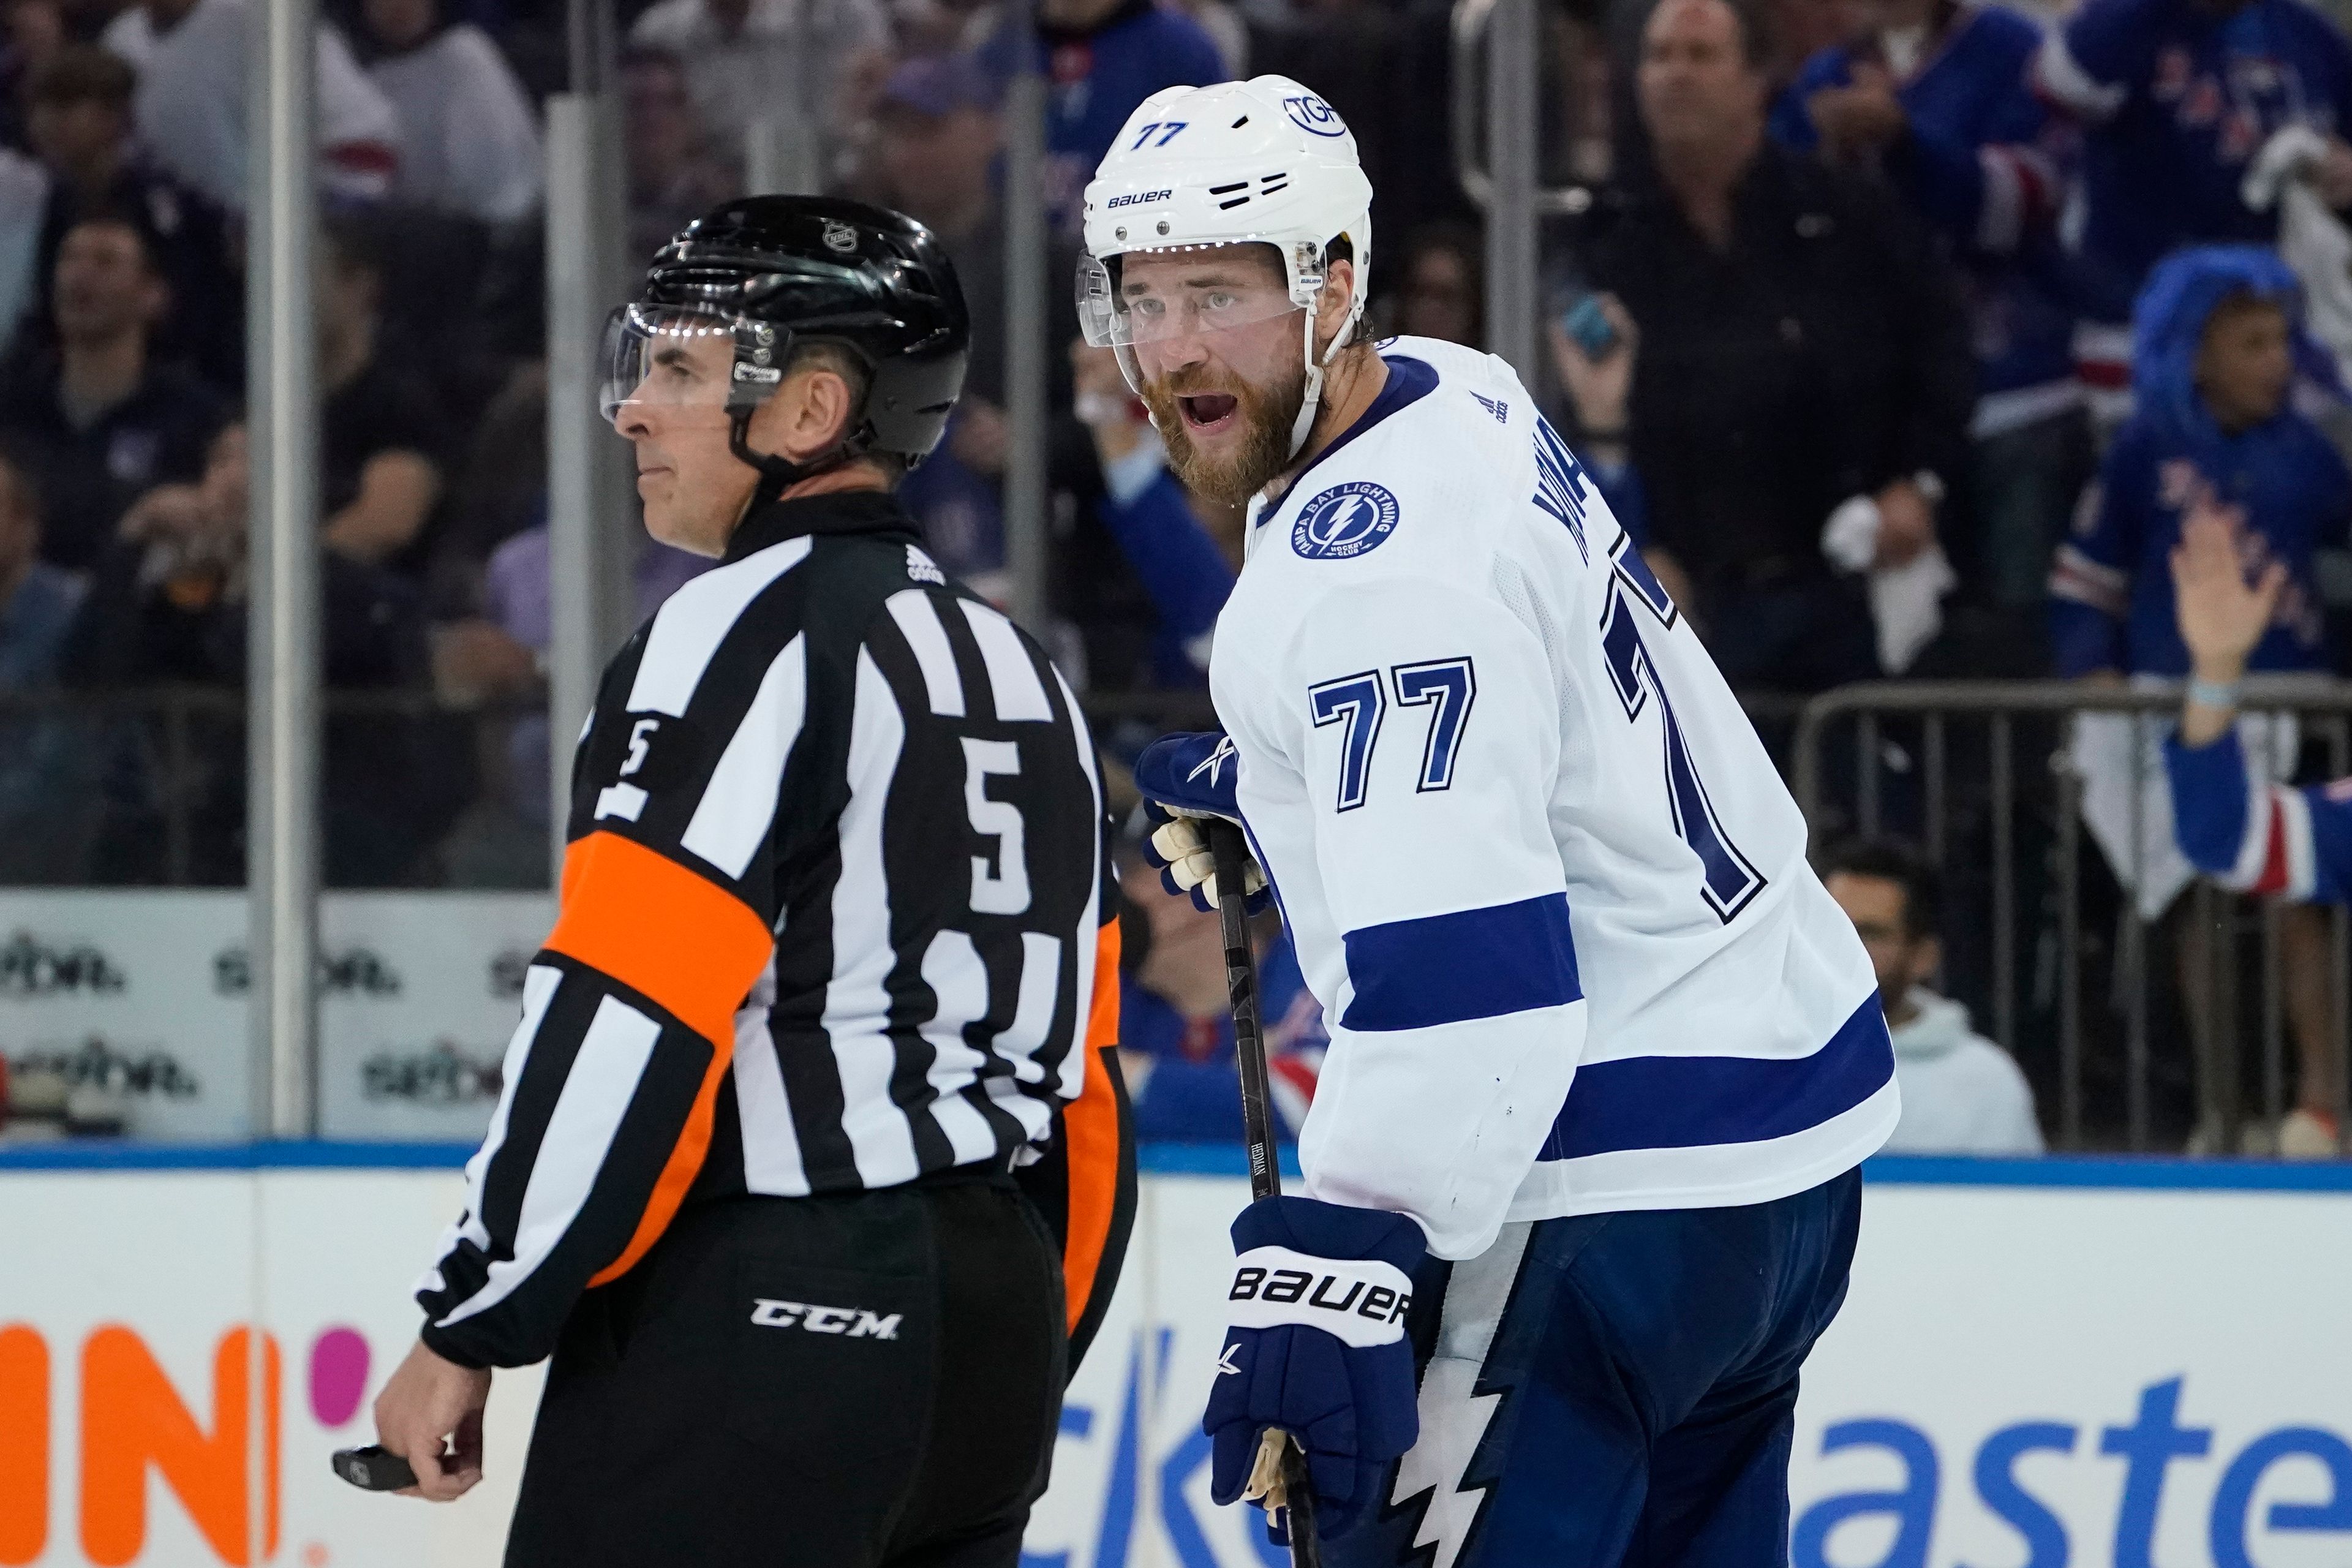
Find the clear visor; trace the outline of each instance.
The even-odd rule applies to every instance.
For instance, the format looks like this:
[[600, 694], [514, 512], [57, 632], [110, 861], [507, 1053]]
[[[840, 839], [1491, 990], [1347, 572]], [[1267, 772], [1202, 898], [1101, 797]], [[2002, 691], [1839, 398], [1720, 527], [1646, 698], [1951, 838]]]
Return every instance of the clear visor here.
[[1086, 341], [1094, 347], [1128, 347], [1248, 326], [1297, 311], [1312, 302], [1323, 281], [1318, 271], [1299, 274], [1304, 300], [1295, 297], [1278, 252], [1272, 245], [1255, 243], [1142, 249], [1120, 254], [1118, 282], [1105, 261], [1082, 254], [1076, 281], [1077, 310]]
[[631, 405], [675, 410], [705, 406], [717, 416], [759, 405], [780, 384], [790, 336], [771, 323], [751, 321], [737, 313], [699, 307], [634, 304], [617, 309], [608, 320], [604, 338], [600, 409], [606, 421], [616, 420]]

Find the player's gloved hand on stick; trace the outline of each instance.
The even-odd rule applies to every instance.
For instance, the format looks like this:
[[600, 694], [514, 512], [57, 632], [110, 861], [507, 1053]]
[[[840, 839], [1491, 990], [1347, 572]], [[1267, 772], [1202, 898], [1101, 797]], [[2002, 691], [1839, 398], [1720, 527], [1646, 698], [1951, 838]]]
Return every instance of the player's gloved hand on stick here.
[[1405, 1326], [1413, 1268], [1425, 1257], [1425, 1237], [1417, 1222], [1403, 1215], [1285, 1196], [1259, 1199], [1231, 1227], [1238, 1258], [1228, 1300], [1229, 1329], [1202, 1425], [1213, 1442], [1213, 1498], [1226, 1506], [1242, 1497], [1265, 1427], [1280, 1427], [1296, 1436], [1307, 1458], [1319, 1536], [1334, 1538], [1378, 1510], [1386, 1467], [1412, 1447], [1418, 1432], [1416, 1378]]
[[[1239, 758], [1231, 738], [1219, 731], [1167, 735], [1144, 749], [1133, 772], [1152, 829], [1146, 841], [1146, 858], [1161, 870], [1162, 886], [1172, 895], [1190, 895], [1197, 909], [1213, 912], [1219, 895], [1204, 824], [1218, 816], [1240, 826], [1243, 821], [1236, 796]], [[1244, 877], [1246, 910], [1255, 915], [1268, 902], [1267, 879], [1254, 858], [1247, 858]]]

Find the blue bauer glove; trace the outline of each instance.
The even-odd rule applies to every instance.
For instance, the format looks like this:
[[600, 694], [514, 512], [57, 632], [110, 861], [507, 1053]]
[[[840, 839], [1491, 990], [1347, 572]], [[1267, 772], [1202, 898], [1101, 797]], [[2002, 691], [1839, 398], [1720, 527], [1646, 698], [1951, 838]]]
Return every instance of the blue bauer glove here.
[[[1148, 860], [1160, 870], [1163, 888], [1172, 896], [1190, 896], [1197, 910], [1214, 911], [1219, 893], [1205, 830], [1206, 820], [1220, 817], [1239, 825], [1243, 821], [1236, 795], [1240, 758], [1231, 738], [1219, 731], [1167, 735], [1145, 749], [1135, 764], [1134, 775], [1150, 829], [1144, 847]], [[1244, 872], [1245, 908], [1251, 915], [1264, 910], [1268, 901], [1267, 879], [1253, 858], [1246, 858]]]
[[1264, 1429], [1279, 1426], [1294, 1435], [1306, 1453], [1319, 1537], [1335, 1538], [1378, 1510], [1386, 1468], [1411, 1448], [1418, 1435], [1416, 1374], [1404, 1321], [1412, 1300], [1412, 1271], [1425, 1257], [1425, 1234], [1409, 1215], [1289, 1196], [1259, 1199], [1231, 1227], [1237, 1256], [1229, 1298], [1229, 1327], [1202, 1424], [1213, 1443], [1213, 1498], [1222, 1506], [1236, 1501], [1246, 1487]]

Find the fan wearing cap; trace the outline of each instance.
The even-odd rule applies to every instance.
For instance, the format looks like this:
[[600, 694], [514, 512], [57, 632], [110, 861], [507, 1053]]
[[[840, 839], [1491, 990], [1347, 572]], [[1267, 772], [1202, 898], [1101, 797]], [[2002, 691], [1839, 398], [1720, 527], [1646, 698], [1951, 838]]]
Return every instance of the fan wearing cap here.
[[1051, 1451], [1066, 1369], [1100, 1321], [1123, 1251], [1134, 1184], [1115, 1058], [1118, 939], [1106, 916], [1103, 802], [1093, 745], [1071, 690], [1031, 638], [940, 569], [892, 489], [939, 441], [963, 380], [969, 328], [955, 271], [929, 230], [899, 214], [841, 199], [762, 196], [731, 203], [683, 230], [607, 329], [604, 409], [635, 453], [646, 525], [656, 540], [715, 558], [614, 656], [578, 748], [558, 920], [530, 967], [488, 1135], [468, 1167], [467, 1202], [419, 1286], [421, 1339], [375, 1403], [378, 1439], [415, 1468], [420, 1496], [449, 1501], [478, 1480], [490, 1369], [551, 1358], [505, 1561], [582, 1568], [788, 1562], [814, 1568], [1012, 1568]]

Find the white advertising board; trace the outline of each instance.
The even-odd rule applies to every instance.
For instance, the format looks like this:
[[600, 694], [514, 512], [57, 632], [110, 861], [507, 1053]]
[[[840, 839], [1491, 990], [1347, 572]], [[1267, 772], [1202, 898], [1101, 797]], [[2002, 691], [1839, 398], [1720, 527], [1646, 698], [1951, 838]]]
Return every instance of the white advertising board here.
[[[247, 904], [241, 892], [215, 890], [0, 890], [0, 1052], [15, 1069], [53, 1068], [73, 1083], [101, 1083], [121, 1097], [133, 1134], [149, 1140], [223, 1141], [246, 1135], [248, 1102]], [[479, 1140], [496, 1100], [504, 1049], [519, 1013], [522, 973], [552, 921], [552, 901], [543, 893], [348, 892], [324, 896], [320, 914], [321, 1131], [330, 1138], [463, 1142]]]
[[[1795, 1568], [2337, 1568], [2352, 1561], [2352, 1182], [2331, 1191], [1923, 1184], [1873, 1182], [1852, 1296], [1808, 1368], [1791, 1479]], [[368, 1439], [367, 1403], [414, 1333], [408, 1288], [458, 1200], [457, 1172], [342, 1170], [59, 1172], [0, 1168], [0, 1568], [200, 1568], [244, 1561], [242, 1390], [224, 1373], [244, 1324], [263, 1321], [280, 1358], [278, 1561], [314, 1568], [488, 1568], [498, 1562], [537, 1375], [501, 1373], [491, 1402], [489, 1481], [447, 1510], [352, 1491], [327, 1472], [331, 1449]], [[1197, 1418], [1220, 1339], [1227, 1223], [1247, 1193], [1230, 1177], [1147, 1176], [1135, 1245], [1113, 1313], [1066, 1399], [1054, 1486], [1034, 1517], [1024, 1568], [1248, 1568], [1284, 1562], [1240, 1511], [1213, 1508]], [[36, 1507], [23, 1456], [43, 1454]], [[2093, 1167], [2065, 1161], [2043, 1168], [2074, 1182]]]

